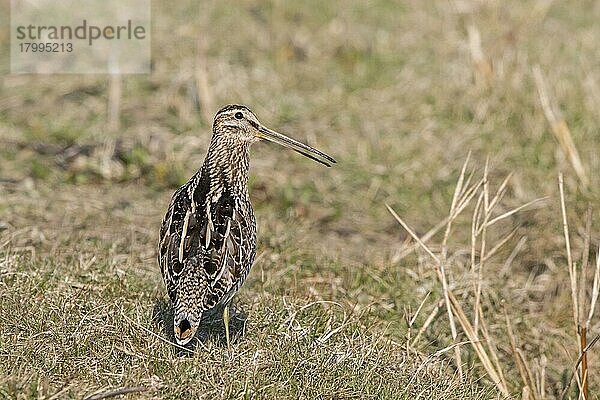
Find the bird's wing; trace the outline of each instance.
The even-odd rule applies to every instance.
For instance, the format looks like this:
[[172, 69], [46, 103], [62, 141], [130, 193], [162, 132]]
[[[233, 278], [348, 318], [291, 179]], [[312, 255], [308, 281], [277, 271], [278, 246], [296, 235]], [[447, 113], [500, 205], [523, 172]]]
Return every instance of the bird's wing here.
[[[187, 188], [185, 184], [175, 192], [172, 198], [167, 211], [161, 225], [158, 252], [158, 257], [161, 270], [171, 301], [175, 301], [177, 283], [185, 265], [185, 260], [181, 258], [179, 249], [182, 243], [182, 233], [188, 210], [191, 209], [191, 202], [187, 194]], [[189, 228], [189, 216], [187, 223]]]
[[208, 277], [209, 284], [204, 302], [206, 308], [212, 308], [217, 304], [226, 300], [227, 295], [240, 279], [238, 269], [243, 269], [244, 261], [243, 254], [245, 250], [243, 244], [247, 229], [247, 223], [240, 211], [239, 203], [227, 189], [221, 191], [218, 195], [212, 196], [211, 201], [206, 204], [205, 213], [209, 215], [202, 239], [202, 266]]
[[177, 290], [185, 290], [185, 286], [178, 289], [178, 282], [186, 274], [201, 274], [206, 281], [205, 292], [198, 295], [204, 309], [209, 309], [223, 301], [240, 280], [244, 280], [246, 271], [245, 264], [251, 261], [250, 250], [245, 242], [250, 237], [253, 227], [245, 216], [239, 202], [226, 188], [210, 191], [200, 188], [208, 185], [198, 185], [197, 190], [190, 190], [191, 185], [181, 187], [175, 194], [163, 221], [160, 234], [159, 261], [162, 273], [171, 298], [174, 302], [177, 296]]

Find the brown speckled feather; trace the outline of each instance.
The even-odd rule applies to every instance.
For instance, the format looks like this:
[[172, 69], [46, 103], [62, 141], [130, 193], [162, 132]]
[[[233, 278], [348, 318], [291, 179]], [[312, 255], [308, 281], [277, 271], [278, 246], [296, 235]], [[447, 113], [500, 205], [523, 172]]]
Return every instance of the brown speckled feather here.
[[158, 259], [165, 284], [174, 309], [174, 329], [177, 342], [183, 345], [193, 338], [203, 313], [220, 304], [226, 305], [244, 282], [251, 268], [256, 252], [256, 223], [247, 188], [250, 145], [261, 138], [268, 139], [292, 148], [313, 159], [327, 165], [335, 161], [327, 155], [266, 128], [260, 124], [253, 113], [244, 106], [232, 105], [220, 110], [215, 117], [211, 142], [203, 165], [191, 179], [174, 193], [161, 226], [158, 253]]
[[[246, 192], [240, 193], [225, 185], [209, 185], [204, 167], [194, 177], [174, 194], [161, 228], [160, 237], [160, 266], [167, 285], [169, 296], [177, 309], [178, 298], [195, 296], [201, 312], [208, 310], [220, 303], [225, 303], [230, 299], [225, 295], [236, 291], [245, 279], [254, 257], [256, 246], [256, 232], [254, 215]], [[188, 293], [183, 290], [176, 290], [187, 283], [181, 276], [197, 275], [198, 290]]]

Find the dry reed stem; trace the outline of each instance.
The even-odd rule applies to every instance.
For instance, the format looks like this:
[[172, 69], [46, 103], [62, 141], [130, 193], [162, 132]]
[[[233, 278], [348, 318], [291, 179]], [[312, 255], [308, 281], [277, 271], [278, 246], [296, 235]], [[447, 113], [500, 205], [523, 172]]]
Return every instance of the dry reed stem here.
[[[509, 394], [505, 379], [501, 373], [498, 373], [494, 364], [491, 360], [484, 347], [475, 335], [472, 326], [458, 301], [450, 289], [446, 286], [444, 302], [447, 306], [446, 299], [446, 295], [451, 307], [449, 314], [453, 311], [462, 327], [478, 357], [487, 373], [498, 389], [504, 396], [508, 396]], [[421, 247], [435, 262], [436, 271], [439, 279], [443, 282], [443, 278], [441, 268], [441, 261], [421, 240], [403, 220], [398, 215], [387, 203], [388, 210], [400, 224], [413, 238]]]
[[507, 235], [502, 239], [491, 249], [486, 253], [484, 259], [483, 257], [483, 262], [490, 260], [508, 241], [513, 238], [516, 233], [519, 229], [520, 228], [516, 227]]
[[[421, 240], [425, 243], [446, 226], [449, 219], [449, 217], [447, 217], [441, 221], [422, 236]], [[415, 243], [408, 246], [402, 250], [396, 255], [391, 259], [392, 263], [397, 263], [408, 255], [412, 253], [415, 249], [419, 247], [419, 243]]]
[[581, 360], [581, 374], [582, 388], [583, 398], [586, 400], [588, 399], [589, 388], [588, 379], [588, 370], [587, 351], [583, 351], [587, 348], [587, 330], [585, 326], [580, 326], [580, 338]]
[[566, 210], [564, 194], [563, 174], [559, 173], [559, 181], [560, 203], [561, 207], [563, 231], [567, 255], [567, 264], [570, 280], [574, 322], [576, 329], [579, 323], [579, 308], [577, 292], [577, 273], [572, 256], [569, 232]]
[[500, 275], [504, 276], [509, 273], [508, 272], [512, 263], [518, 254], [523, 248], [525, 245], [527, 241], [527, 237], [523, 235], [509, 256], [506, 260], [501, 270]]
[[599, 295], [600, 289], [599, 284], [600, 286], [600, 245], [596, 257], [596, 262], [594, 278], [590, 303], [590, 307], [588, 316], [585, 325], [587, 329], [589, 329], [592, 318], [594, 314], [595, 308]]
[[[452, 200], [449, 216], [445, 220], [446, 226], [439, 258], [412, 230], [386, 203], [388, 210], [418, 245], [434, 260], [437, 274], [442, 284], [443, 297], [432, 311], [411, 343], [413, 347], [444, 303], [448, 312], [454, 345], [447, 349], [453, 348], [456, 352], [460, 345], [457, 341], [456, 322], [458, 321], [484, 368], [502, 395], [508, 395], [507, 385], [496, 349], [487, 329], [481, 304], [484, 264], [493, 256], [514, 236], [517, 230], [513, 230], [488, 251], [486, 238], [487, 228], [535, 203], [546, 199], [545, 197], [534, 200], [494, 217], [493, 213], [506, 193], [511, 174], [504, 179], [496, 191], [491, 196], [488, 179], [490, 163], [486, 162], [482, 180], [470, 187], [469, 185], [473, 176], [471, 173], [465, 183], [465, 178], [468, 158], [461, 171]], [[457, 300], [449, 286], [445, 269], [448, 251], [448, 242], [454, 221], [476, 195], [478, 195], [471, 223], [471, 252], [472, 272], [477, 267], [477, 278], [474, 284], [475, 298], [473, 306], [475, 315], [473, 322], [469, 321], [462, 307]], [[518, 367], [529, 399], [537, 400], [542, 398], [542, 382], [545, 378], [533, 374], [521, 350], [517, 348], [509, 321], [506, 320], [512, 337], [513, 356]], [[525, 238], [522, 238], [508, 258], [507, 264], [525, 244]], [[476, 248], [480, 251], [479, 265], [475, 262]], [[483, 334], [484, 342], [479, 339], [479, 332]], [[437, 224], [435, 231], [439, 231], [442, 224]], [[600, 286], [600, 272], [597, 284]], [[454, 356], [459, 361], [460, 354]]]
[[505, 379], [500, 362], [497, 352], [497, 348], [494, 342], [489, 334], [483, 312], [480, 316], [480, 324], [481, 332], [483, 333], [483, 337], [488, 346], [492, 360], [499, 375], [501, 380], [502, 381], [506, 382]]
[[[471, 224], [471, 262], [470, 269], [473, 274], [475, 272], [476, 260], [475, 261], [476, 255], [475, 246], [477, 242], [477, 232], [479, 228], [479, 223], [482, 215], [481, 206], [483, 199], [483, 191], [478, 198], [473, 213]], [[473, 290], [475, 291], [476, 287], [474, 286]]]
[[587, 326], [582, 320], [584, 317], [586, 304], [587, 286], [587, 272], [589, 257], [589, 251], [591, 236], [592, 210], [589, 204], [586, 216], [586, 225], [584, 239], [584, 246], [583, 253], [582, 268], [579, 281], [578, 293], [579, 295], [578, 300], [580, 307], [580, 312], [578, 324], [578, 328], [580, 343], [580, 348], [582, 356], [581, 370], [582, 390], [584, 399], [588, 399], [589, 390], [588, 369], [588, 365], [587, 352], [583, 352], [587, 345]]
[[548, 93], [544, 78], [539, 65], [535, 65], [533, 71], [535, 80], [541, 105], [547, 120], [551, 126], [552, 131], [558, 141], [562, 151], [573, 168], [581, 184], [587, 189], [589, 184], [589, 180], [586, 173], [573, 140], [570, 130], [566, 122], [560, 113], [558, 107], [554, 105]]
[[[598, 288], [600, 276], [600, 249], [596, 258], [596, 265], [592, 287], [592, 293], [589, 303], [589, 311], [585, 320], [583, 318], [586, 313], [587, 293], [587, 271], [589, 259], [589, 250], [591, 238], [591, 228], [592, 212], [589, 206], [586, 217], [586, 223], [581, 275], [578, 280], [576, 265], [573, 260], [570, 241], [568, 222], [566, 211], [564, 188], [564, 178], [561, 172], [558, 178], [559, 182], [560, 200], [562, 217], [563, 231], [567, 255], [567, 260], [571, 290], [571, 294], [573, 305], [573, 315], [575, 328], [577, 336], [577, 344], [580, 350], [580, 355], [576, 369], [580, 374], [575, 374], [580, 394], [586, 400], [589, 398], [589, 391], [587, 350], [596, 339], [595, 339], [588, 345], [587, 338], [587, 334], [596, 305], [598, 297]], [[571, 379], [568, 386], [570, 386]]]
[[548, 199], [549, 195], [544, 197], [538, 198], [528, 202], [522, 205], [504, 213], [499, 216], [498, 216], [487, 222], [487, 225], [490, 226], [496, 223], [501, 220], [506, 218], [536, 203], [541, 202]]
[[429, 291], [423, 299], [420, 304], [414, 315], [412, 317], [409, 322], [409, 327], [412, 327], [421, 311], [426, 301], [429, 297], [431, 295], [431, 291]]
[[582, 353], [577, 360], [573, 369], [570, 377], [561, 394], [560, 400], [564, 399], [574, 377], [578, 377], [576, 373], [583, 359], [583, 355], [589, 351], [600, 339], [600, 333], [594, 337], [594, 338], [584, 349]]
[[583, 307], [580, 311], [580, 318], [579, 324], [582, 325], [584, 324], [583, 318], [586, 313], [585, 305], [586, 305], [588, 265], [589, 263], [589, 255], [591, 236], [592, 214], [592, 209], [590, 204], [588, 204], [588, 208], [586, 214], [586, 223], [584, 235], [584, 242], [581, 266], [581, 272], [579, 282], [579, 304]]
[[444, 300], [442, 299], [437, 302], [437, 303], [434, 308], [430, 313], [412, 341], [410, 345], [411, 347], [415, 347], [415, 346], [423, 333], [429, 326], [433, 321], [439, 310], [444, 304]]
[[398, 215], [387, 203], [385, 205], [389, 211], [394, 217], [411, 236], [419, 245], [422, 249], [426, 251], [431, 258], [435, 261], [436, 270], [439, 274], [439, 266], [441, 263], [440, 259], [425, 245], [422, 241], [412, 230]]
[[483, 265], [484, 265], [486, 245], [486, 228], [490, 213], [489, 192], [488, 172], [489, 170], [489, 156], [486, 160], [484, 169], [483, 182], [483, 219], [480, 244], [480, 261], [477, 270], [477, 274], [474, 307], [474, 322], [473, 320], [475, 338], [478, 338], [479, 326], [479, 317], [481, 309], [480, 301], [481, 301], [482, 273]]
[[485, 196], [487, 197], [484, 197], [486, 209], [488, 212], [494, 209], [501, 200], [506, 192], [508, 184], [513, 175], [513, 172], [510, 172], [505, 178], [500, 185], [491, 201], [489, 201], [489, 189], [486, 189]]
[[541, 397], [537, 392], [538, 389], [531, 370], [528, 363], [527, 362], [525, 356], [520, 348], [517, 348], [517, 352], [520, 359], [524, 367], [525, 371], [529, 384], [530, 387], [533, 388], [532, 393], [533, 400], [536, 400]]
[[[488, 219], [484, 219], [479, 228], [477, 234], [480, 235], [484, 228], [490, 225], [489, 222], [489, 217], [491, 216], [491, 212], [501, 200], [506, 192], [507, 185], [513, 175], [511, 171], [507, 176], [499, 187], [491, 201], [486, 200], [486, 190], [484, 190], [484, 217], [488, 216]], [[499, 220], [503, 218], [497, 219]]]
[[490, 378], [503, 395], [508, 396], [508, 391], [507, 386], [502, 374], [497, 372], [494, 365], [482, 344], [476, 337], [474, 333], [473, 328], [462, 308], [451, 291], [449, 295], [450, 297], [452, 306], [457, 317], [463, 329], [484, 367]]
[[[461, 198], [458, 202], [458, 205], [455, 212], [455, 216], [461, 214], [473, 198], [479, 188], [483, 183], [483, 179], [464, 192]], [[428, 241], [444, 227], [447, 227], [448, 222], [452, 216], [448, 216], [432, 228], [424, 235], [420, 239], [422, 243], [426, 243]], [[414, 243], [404, 249], [392, 259], [392, 262], [398, 262], [412, 252], [422, 246], [418, 243]], [[467, 181], [467, 182], [468, 184], [471, 179], [471, 175]]]
[[512, 325], [509, 318], [505, 308], [503, 309], [504, 313], [508, 336], [512, 354], [516, 364], [524, 386], [530, 388], [529, 396], [532, 400], [536, 400], [536, 386], [530, 369], [527, 365], [525, 358], [521, 351], [517, 346], [515, 337], [512, 329]]
[[407, 333], [406, 350], [407, 354], [412, 346], [413, 341], [411, 337], [412, 332], [412, 328], [422, 309], [426, 301], [431, 294], [430, 290], [423, 299], [420, 304], [415, 313], [408, 319], [408, 313], [405, 308], [406, 321], [408, 328]]
[[[403, 220], [399, 216], [388, 204], [385, 204], [388, 210], [394, 217], [410, 235], [429, 255], [435, 262], [436, 271], [438, 275], [438, 277], [442, 283], [444, 295], [444, 302], [445, 302], [450, 322], [452, 328], [454, 321], [452, 313], [449, 299], [448, 294], [448, 289], [447, 284], [442, 271], [442, 262], [421, 240]], [[457, 338], [456, 337], [456, 328], [454, 325], [453, 335], [453, 339]]]
[[[455, 344], [457, 340], [457, 331], [451, 309], [448, 293], [448, 286], [445, 268], [447, 261], [447, 244], [450, 234], [453, 220], [459, 214], [456, 214], [456, 208], [462, 193], [465, 174], [471, 156], [471, 152], [469, 152], [461, 170], [457, 184], [454, 192], [448, 219], [442, 245], [442, 262], [440, 265], [440, 270], [442, 278], [442, 286], [444, 294], [444, 299], [446, 303], [453, 340]], [[460, 350], [460, 346], [456, 346], [454, 350], [459, 375], [462, 379], [462, 364]]]

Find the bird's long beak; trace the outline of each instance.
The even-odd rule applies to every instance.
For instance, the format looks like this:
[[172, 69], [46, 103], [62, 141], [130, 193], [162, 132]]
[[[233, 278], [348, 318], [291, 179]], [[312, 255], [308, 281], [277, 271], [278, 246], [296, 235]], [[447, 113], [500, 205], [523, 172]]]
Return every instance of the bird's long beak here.
[[313, 160], [323, 164], [328, 167], [337, 162], [332, 157], [320, 151], [275, 131], [269, 129], [259, 124], [258, 129], [258, 137], [281, 145], [285, 147], [290, 148], [303, 155]]

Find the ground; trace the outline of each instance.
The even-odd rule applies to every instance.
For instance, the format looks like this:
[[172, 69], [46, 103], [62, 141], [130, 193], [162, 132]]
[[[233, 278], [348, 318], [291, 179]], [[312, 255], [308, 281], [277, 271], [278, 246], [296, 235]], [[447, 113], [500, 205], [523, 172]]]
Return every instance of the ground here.
[[[531, 399], [577, 397], [577, 385], [570, 381], [579, 353], [558, 184], [559, 172], [564, 174], [565, 205], [574, 263], [588, 288], [578, 289], [581, 304], [592, 296], [594, 267], [599, 243], [600, 97], [599, 63], [600, 2], [518, 1], [380, 1], [366, 2], [186, 2], [153, 4], [153, 74], [110, 79], [102, 75], [9, 75], [7, 36], [1, 34], [0, 145], [0, 396], [7, 398], [77, 398], [123, 387], [145, 389], [130, 398], [503, 398], [502, 383], [495, 382], [477, 346], [484, 346], [494, 371], [501, 371], [506, 395]], [[157, 233], [172, 192], [200, 167], [209, 141], [212, 114], [225, 103], [246, 103], [264, 124], [332, 154], [339, 163], [329, 169], [273, 144], [259, 143], [252, 148], [250, 190], [258, 221], [258, 256], [248, 279], [235, 300], [234, 343], [228, 353], [219, 318], [206, 321], [201, 342], [186, 350], [173, 346], [169, 306], [156, 260]], [[529, 202], [533, 203], [488, 227], [483, 258], [480, 232], [472, 246], [472, 220], [478, 204], [493, 204], [494, 193], [504, 186], [503, 195], [489, 214], [490, 220]], [[463, 192], [474, 186], [474, 195], [443, 240], [454, 192], [468, 157]], [[457, 332], [454, 339], [434, 258], [443, 260]], [[434, 257], [421, 248], [390, 212], [386, 204], [420, 237], [438, 224], [441, 228], [426, 242]], [[600, 387], [596, 347], [588, 353], [590, 394]], [[588, 342], [599, 333], [597, 311], [590, 320]], [[587, 208], [595, 208], [587, 234]], [[468, 327], [476, 325], [475, 341]], [[581, 306], [584, 321], [589, 307]]]

